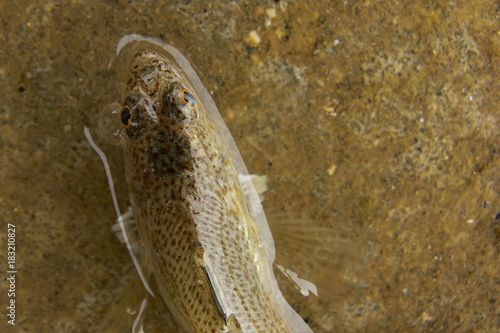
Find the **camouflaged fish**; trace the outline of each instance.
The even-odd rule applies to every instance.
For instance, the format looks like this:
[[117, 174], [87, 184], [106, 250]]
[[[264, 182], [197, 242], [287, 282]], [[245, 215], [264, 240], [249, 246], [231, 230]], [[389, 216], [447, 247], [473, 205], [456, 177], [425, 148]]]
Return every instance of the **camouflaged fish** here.
[[[180, 327], [185, 331], [193, 333], [254, 332], [309, 333], [311, 329], [286, 301], [279, 289], [273, 271], [275, 256], [274, 242], [256, 190], [236, 146], [213, 101], [189, 63], [175, 48], [158, 40], [137, 35], [129, 35], [122, 38], [118, 45], [115, 63], [123, 91], [116, 119], [120, 126], [119, 135], [124, 154], [125, 170], [133, 213], [145, 258], [137, 267], [145, 285], [152, 295], [147, 281], [154, 281], [156, 297], [164, 300]], [[317, 292], [313, 284], [298, 278], [294, 272], [278, 266], [282, 272], [294, 281], [304, 294]], [[287, 241], [301, 247], [312, 236], [291, 238], [287, 236]], [[302, 228], [298, 234], [304, 234], [311, 228]]]
[[[178, 62], [180, 54], [172, 47], [154, 40], [129, 36], [119, 47], [118, 57], [125, 57], [127, 71], [123, 79], [123, 107], [119, 118], [123, 127], [123, 145], [126, 174], [134, 216], [148, 259], [154, 267], [153, 271], [159, 292], [176, 319], [187, 332], [200, 333], [239, 332], [313, 332], [287, 303], [278, 288], [272, 268], [274, 257], [274, 245], [257, 193], [249, 179], [243, 180], [247, 189], [245, 193], [240, 176], [249, 175], [245, 170], [236, 171], [235, 162], [241, 169], [241, 157], [234, 155], [237, 151], [234, 142], [224, 142], [220, 134], [221, 119], [211, 119], [206, 104], [208, 93], [200, 94]], [[215, 108], [210, 98], [210, 107]]]

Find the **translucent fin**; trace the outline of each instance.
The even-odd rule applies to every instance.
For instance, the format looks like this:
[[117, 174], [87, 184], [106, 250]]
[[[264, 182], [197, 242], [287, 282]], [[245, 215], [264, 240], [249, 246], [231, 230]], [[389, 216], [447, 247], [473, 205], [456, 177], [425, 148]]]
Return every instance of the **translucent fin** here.
[[259, 205], [264, 199], [264, 192], [268, 189], [267, 184], [267, 175], [246, 175], [240, 174], [239, 176], [241, 184], [242, 184], [243, 190], [246, 196], [247, 200], [250, 200], [251, 195], [247, 195], [251, 188], [251, 183], [257, 192], [259, 200], [260, 200]]
[[153, 299], [145, 289], [140, 278], [132, 268], [131, 273], [124, 278], [121, 292], [117, 294], [110, 305], [106, 310], [97, 328], [98, 332], [120, 333], [127, 332], [140, 333], [142, 328], [144, 319], [146, 315], [144, 300], [148, 299]]
[[268, 189], [267, 182], [267, 175], [252, 175], [254, 174], [250, 175], [252, 181], [260, 199], [262, 202], [264, 199], [264, 192]]
[[[125, 229], [128, 236], [128, 240], [132, 249], [134, 253], [138, 258], [138, 261], [144, 263], [143, 259], [144, 253], [143, 248], [140, 237], [134, 217], [133, 212], [131, 207], [129, 207], [126, 213], [122, 214], [121, 217]], [[117, 219], [111, 229], [114, 233], [116, 237], [121, 243], [125, 243], [125, 241], [121, 227], [118, 219]]]
[[268, 219], [276, 245], [276, 257], [275, 266], [293, 282], [303, 295], [308, 296], [310, 292], [322, 298], [329, 298], [339, 293], [341, 289], [344, 271], [350, 265], [356, 262], [359, 257], [353, 242], [339, 238], [333, 229], [318, 226], [316, 222], [309, 220], [295, 218], [291, 215], [274, 209], [267, 212]]
[[131, 331], [131, 333], [144, 333], [144, 328], [143, 330], [145, 314], [145, 310], [147, 303], [147, 298], [145, 298], [141, 303], [139, 310], [139, 312], [133, 324]]
[[[94, 332], [117, 333], [152, 333], [156, 332], [171, 333], [187, 333], [184, 329], [177, 324], [172, 314], [161, 297], [153, 298], [145, 289], [135, 269], [130, 264], [129, 274], [123, 277], [119, 287], [115, 289], [120, 291], [112, 293], [115, 295], [96, 325], [91, 331]], [[159, 294], [154, 276], [150, 275], [148, 278], [148, 282], [155, 294]]]
[[289, 269], [287, 269], [280, 265], [277, 265], [278, 269], [287, 277], [292, 281], [294, 282], [296, 286], [301, 292], [304, 296], [309, 296], [310, 292], [318, 297], [318, 293], [317, 286], [313, 283], [307, 280], [302, 279], [298, 277], [298, 274], [293, 271]]
[[115, 192], [110, 169], [107, 159], [105, 155], [101, 149], [96, 145], [91, 136], [89, 129], [86, 127], [84, 127], [84, 132], [89, 143], [99, 156], [103, 163], [106, 173], [108, 179], [108, 183], [112, 196], [113, 202], [118, 219], [118, 222], [122, 231], [124, 241], [130, 254], [139, 275], [147, 291], [154, 297], [154, 295], [146, 281], [146, 280], [140, 266], [132, 248], [129, 242], [126, 230], [123, 224], [122, 215], [120, 211], [117, 199]]

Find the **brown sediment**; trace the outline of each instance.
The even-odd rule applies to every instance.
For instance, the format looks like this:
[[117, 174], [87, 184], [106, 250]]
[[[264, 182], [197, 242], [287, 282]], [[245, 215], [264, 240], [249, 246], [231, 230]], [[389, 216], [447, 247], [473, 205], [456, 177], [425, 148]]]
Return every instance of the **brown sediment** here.
[[[362, 245], [363, 263], [347, 275], [351, 281], [343, 295], [330, 302], [305, 299], [288, 286], [286, 297], [316, 332], [372, 332], [401, 330], [407, 332], [491, 330], [498, 329], [498, 258], [499, 166], [498, 107], [500, 48], [497, 1], [456, 2], [306, 2], [250, 3], [194, 2], [183, 4], [164, 2], [152, 8], [136, 2], [3, 3], [0, 18], [4, 25], [0, 66], [1, 179], [1, 240], [5, 239], [6, 222], [17, 225], [19, 281], [16, 299], [20, 330], [90, 332], [127, 276], [128, 255], [109, 229], [115, 218], [102, 165], [85, 140], [82, 128], [99, 109], [115, 98], [105, 72], [119, 37], [132, 32], [159, 37], [180, 49], [194, 63], [224, 116], [233, 114], [228, 124], [251, 173], [268, 174], [270, 182], [265, 204], [297, 212], [330, 226]], [[255, 29], [261, 41], [253, 47], [244, 39]], [[148, 326], [162, 319], [154, 312], [145, 319]], [[0, 331], [9, 325], [2, 319]], [[275, 17], [265, 11], [274, 7]], [[0, 293], [6, 290], [2, 279]]]

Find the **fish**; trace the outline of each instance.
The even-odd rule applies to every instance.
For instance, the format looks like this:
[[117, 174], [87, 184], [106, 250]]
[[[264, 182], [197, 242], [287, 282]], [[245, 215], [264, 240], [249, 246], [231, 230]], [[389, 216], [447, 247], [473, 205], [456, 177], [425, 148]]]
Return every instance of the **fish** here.
[[[261, 190], [256, 188], [234, 141], [208, 92], [185, 57], [174, 47], [157, 39], [135, 35], [126, 35], [118, 44], [114, 66], [120, 81], [120, 103], [115, 105], [113, 115], [116, 127], [115, 135], [123, 151], [125, 175], [133, 217], [142, 248], [136, 251], [144, 254], [137, 267], [146, 288], [154, 297], [163, 300], [181, 330], [190, 333], [254, 332], [309, 333], [314, 332], [285, 299], [279, 288], [273, 269], [276, 256], [274, 240], [259, 197]], [[314, 284], [300, 278], [292, 271], [279, 266], [280, 270], [297, 284], [305, 295], [310, 291], [317, 293]]]

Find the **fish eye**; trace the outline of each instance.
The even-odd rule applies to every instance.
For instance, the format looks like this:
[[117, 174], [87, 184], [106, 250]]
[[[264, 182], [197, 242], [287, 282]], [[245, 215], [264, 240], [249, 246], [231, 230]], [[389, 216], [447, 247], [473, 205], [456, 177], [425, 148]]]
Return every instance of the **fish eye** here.
[[129, 106], [127, 105], [126, 104], [123, 108], [120, 116], [122, 124], [126, 127], [130, 127], [133, 116], [132, 112]]
[[188, 91], [187, 90], [183, 90], [182, 95], [183, 101], [187, 104], [189, 104], [190, 108], [194, 108], [195, 104], [195, 99], [193, 95]]

